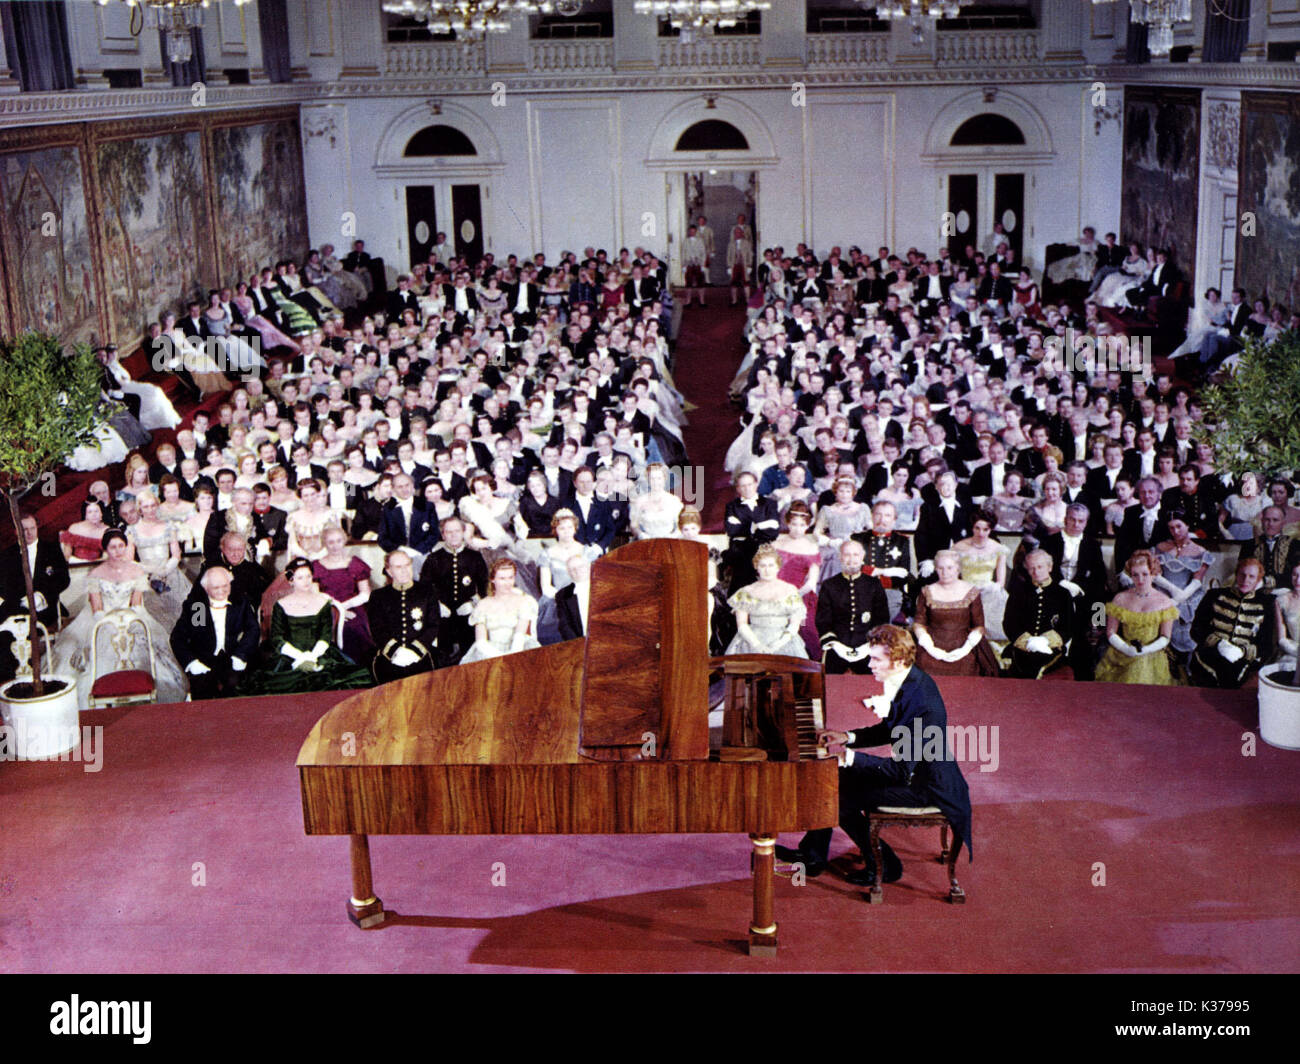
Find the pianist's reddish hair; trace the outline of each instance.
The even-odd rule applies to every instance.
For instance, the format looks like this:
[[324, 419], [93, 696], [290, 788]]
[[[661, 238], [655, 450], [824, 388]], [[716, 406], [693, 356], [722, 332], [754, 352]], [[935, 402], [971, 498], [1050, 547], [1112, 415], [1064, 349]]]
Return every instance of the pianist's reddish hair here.
[[916, 643], [910, 632], [899, 626], [891, 624], [876, 626], [868, 635], [868, 645], [884, 647], [888, 652], [891, 662], [900, 663], [909, 667], [914, 664], [916, 656]]

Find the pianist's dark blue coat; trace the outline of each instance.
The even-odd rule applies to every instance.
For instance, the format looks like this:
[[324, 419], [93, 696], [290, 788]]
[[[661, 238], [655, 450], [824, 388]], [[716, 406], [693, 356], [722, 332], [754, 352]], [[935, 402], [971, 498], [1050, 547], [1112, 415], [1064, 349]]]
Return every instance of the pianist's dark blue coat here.
[[[971, 831], [972, 816], [968, 787], [954, 756], [947, 734], [946, 709], [935, 681], [918, 667], [913, 665], [893, 699], [888, 717], [877, 726], [855, 731], [853, 747], [869, 747], [894, 744], [894, 730], [900, 727], [907, 728], [909, 742], [895, 746], [895, 760], [891, 763], [897, 776], [895, 785], [909, 787], [918, 797], [917, 806], [934, 805], [943, 811], [952, 824], [959, 843], [964, 843], [972, 860]], [[940, 760], [922, 758], [924, 749], [914, 749], [918, 718], [922, 739], [928, 738], [927, 729], [933, 726], [942, 730], [944, 757]]]

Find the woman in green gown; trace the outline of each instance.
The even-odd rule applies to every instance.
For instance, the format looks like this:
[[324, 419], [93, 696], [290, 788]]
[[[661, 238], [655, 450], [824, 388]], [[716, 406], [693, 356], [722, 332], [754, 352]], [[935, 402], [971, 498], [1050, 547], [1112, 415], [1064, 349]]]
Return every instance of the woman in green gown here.
[[293, 590], [273, 605], [270, 635], [264, 649], [265, 661], [258, 669], [250, 671], [240, 688], [240, 694], [253, 695], [294, 693], [371, 686], [370, 673], [344, 655], [335, 643], [332, 600], [317, 588], [310, 560], [299, 558], [290, 563], [285, 572]]
[[1176, 603], [1169, 596], [1153, 588], [1153, 581], [1162, 571], [1153, 551], [1139, 549], [1125, 563], [1125, 571], [1133, 581], [1133, 587], [1118, 593], [1106, 607], [1109, 646], [1097, 667], [1095, 677], [1097, 681], [1168, 685], [1179, 683], [1171, 672], [1168, 648], [1174, 624], [1179, 615]]

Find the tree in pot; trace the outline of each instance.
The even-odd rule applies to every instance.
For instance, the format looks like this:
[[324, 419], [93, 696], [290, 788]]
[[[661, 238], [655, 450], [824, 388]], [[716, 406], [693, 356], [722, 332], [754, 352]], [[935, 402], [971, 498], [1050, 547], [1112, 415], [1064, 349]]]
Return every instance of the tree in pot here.
[[[1239, 478], [1246, 472], [1292, 479], [1300, 465], [1300, 332], [1286, 331], [1269, 344], [1257, 338], [1248, 338], [1234, 365], [1206, 388], [1202, 396], [1206, 423], [1212, 426], [1217, 469]], [[1300, 657], [1295, 672], [1289, 676], [1272, 675], [1272, 681], [1300, 689]]]
[[[32, 331], [11, 339], [0, 339], [0, 492], [6, 501], [14, 527], [27, 601], [32, 678], [30, 696], [40, 698], [46, 693], [41, 668], [41, 641], [38, 637], [35, 591], [21, 524], [20, 501], [34, 491], [53, 494], [55, 473], [80, 445], [95, 445], [96, 431], [105, 423], [100, 394], [101, 369], [88, 345], [81, 343], [66, 351], [57, 337]], [[9, 694], [26, 697], [27, 691], [10, 686]]]

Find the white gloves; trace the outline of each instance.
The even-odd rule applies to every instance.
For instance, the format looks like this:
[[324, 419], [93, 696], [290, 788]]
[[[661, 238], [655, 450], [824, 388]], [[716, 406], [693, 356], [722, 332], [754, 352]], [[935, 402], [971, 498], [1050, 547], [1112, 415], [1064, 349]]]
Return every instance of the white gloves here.
[[440, 602], [439, 605], [440, 617], [446, 618], [452, 616], [451, 611], [445, 604]]
[[1245, 652], [1234, 644], [1226, 641], [1220, 641], [1217, 645], [1218, 652], [1228, 663], [1235, 663], [1240, 660], [1245, 656]]
[[928, 578], [933, 575], [935, 568], [933, 560], [926, 559], [920, 563], [919, 573], [922, 578]]
[[888, 568], [878, 568], [874, 570], [874, 574], [878, 577], [882, 576], [892, 578], [905, 578], [910, 575], [908, 570], [903, 567], [890, 567]]
[[1052, 651], [1047, 639], [1043, 636], [1032, 636], [1026, 640], [1024, 648], [1026, 652], [1038, 654], [1050, 654]]
[[834, 640], [824, 645], [827, 651], [832, 651], [845, 660], [851, 662], [856, 662], [866, 658], [870, 646], [864, 645], [858, 648], [850, 648], [837, 640]]
[[[474, 609], [475, 603], [472, 601], [468, 601], [458, 606], [455, 612], [458, 616], [467, 617], [471, 615]], [[450, 616], [448, 612], [445, 616]]]
[[1181, 604], [1202, 588], [1202, 582], [1198, 579], [1193, 579], [1186, 587], [1181, 590], [1176, 590], [1171, 594], [1177, 604]]
[[419, 660], [419, 656], [414, 651], [407, 647], [403, 646], [398, 648], [389, 659], [392, 665], [399, 668], [403, 668], [415, 663]]
[[1108, 636], [1108, 641], [1111, 646], [1121, 653], [1129, 657], [1134, 658], [1138, 656], [1138, 652], [1132, 645], [1128, 643], [1116, 633]]
[[234, 671], [241, 672], [246, 669], [246, 664], [243, 659], [236, 656], [231, 656], [231, 666]]
[[210, 673], [211, 669], [196, 659], [192, 661], [185, 667], [185, 671], [190, 674], [196, 676]]
[[35, 591], [33, 597], [38, 611], [44, 611], [47, 607], [47, 600], [41, 591]]
[[1076, 598], [1082, 594], [1082, 588], [1072, 581], [1062, 580], [1059, 585], [1069, 592], [1071, 596]]
[[513, 637], [511, 641], [510, 648], [511, 653], [517, 652], [523, 649], [525, 635], [522, 633], [517, 632]]
[[255, 551], [256, 560], [260, 562], [271, 554], [271, 546], [268, 540], [263, 539], [258, 542]]
[[1161, 636], [1155, 640], [1140, 649], [1139, 656], [1145, 656], [1155, 654], [1164, 650], [1169, 643], [1169, 637]]

